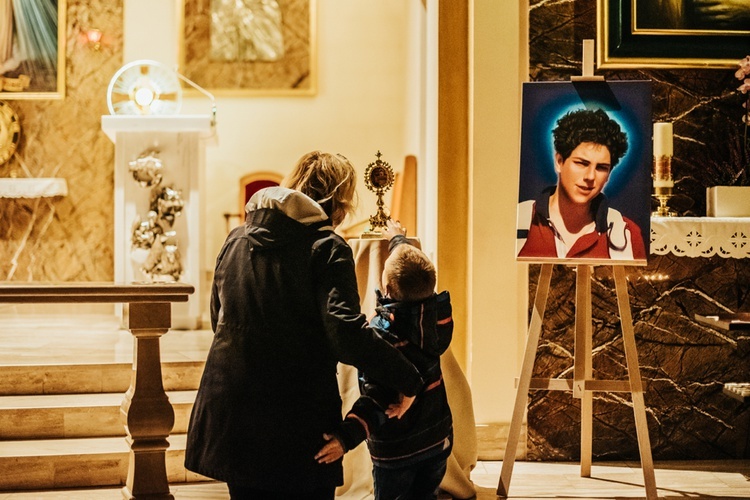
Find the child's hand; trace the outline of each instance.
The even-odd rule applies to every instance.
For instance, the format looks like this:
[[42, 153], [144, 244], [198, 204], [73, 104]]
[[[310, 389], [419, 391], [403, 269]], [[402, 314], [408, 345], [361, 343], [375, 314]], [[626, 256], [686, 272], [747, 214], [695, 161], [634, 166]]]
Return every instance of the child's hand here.
[[399, 419], [403, 416], [410, 407], [415, 400], [416, 396], [407, 397], [402, 394], [399, 394], [400, 402], [397, 404], [391, 404], [385, 412], [390, 419], [395, 417]]
[[342, 458], [344, 454], [344, 449], [342, 445], [335, 436], [327, 434], [322, 435], [327, 442], [315, 456], [315, 459], [321, 464], [325, 463], [326, 464], [332, 463]]
[[388, 240], [392, 239], [395, 235], [406, 235], [406, 229], [402, 227], [400, 221], [395, 221], [389, 218], [386, 222], [386, 226], [383, 231], [384, 237]]

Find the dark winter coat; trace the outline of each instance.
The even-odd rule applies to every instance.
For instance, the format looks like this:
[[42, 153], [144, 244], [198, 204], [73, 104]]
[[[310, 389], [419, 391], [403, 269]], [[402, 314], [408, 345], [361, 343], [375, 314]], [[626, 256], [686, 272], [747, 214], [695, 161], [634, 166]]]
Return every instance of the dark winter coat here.
[[360, 374], [360, 389], [362, 394], [347, 415], [337, 436], [347, 451], [366, 439], [373, 463], [378, 466], [392, 468], [405, 467], [439, 455], [448, 456], [452, 447], [452, 418], [442, 377], [440, 357], [447, 349], [451, 341], [453, 328], [452, 313], [449, 293], [445, 291], [418, 302], [397, 302], [384, 297], [378, 297], [377, 314], [371, 323], [385, 340], [397, 347], [419, 370], [426, 383], [411, 407], [401, 419], [387, 418], [385, 411], [390, 403], [398, 402], [398, 394], [384, 385], [378, 375], [366, 371]]
[[351, 248], [327, 226], [330, 222], [319, 205], [299, 192], [277, 187], [260, 191], [251, 200], [245, 225], [231, 231], [217, 259], [211, 297], [211, 320], [215, 336], [208, 356], [189, 425], [185, 464], [188, 469], [208, 477], [248, 487], [287, 492], [303, 499], [306, 490], [343, 484], [342, 463], [320, 464], [313, 458], [325, 443], [323, 436], [341, 423], [341, 403], [335, 371], [338, 360], [377, 375], [385, 384], [408, 395], [415, 395], [423, 383], [417, 371], [403, 356], [368, 327], [361, 312]]

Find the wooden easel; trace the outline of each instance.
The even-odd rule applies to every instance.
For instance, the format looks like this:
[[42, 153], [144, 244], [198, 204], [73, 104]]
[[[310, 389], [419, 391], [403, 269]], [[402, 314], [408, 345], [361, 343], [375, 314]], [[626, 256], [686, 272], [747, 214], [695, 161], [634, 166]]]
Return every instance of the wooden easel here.
[[539, 379], [531, 377], [533, 370], [549, 290], [553, 264], [542, 264], [540, 276], [529, 327], [521, 374], [519, 380], [507, 445], [505, 450], [497, 492], [499, 497], [507, 497], [529, 390], [565, 390], [573, 392], [573, 397], [581, 399], [581, 477], [591, 477], [593, 422], [593, 391], [618, 392], [631, 392], [638, 443], [647, 499], [658, 499], [640, 373], [625, 274], [623, 265], [612, 265], [622, 329], [624, 349], [627, 363], [628, 380], [595, 380], [592, 374], [592, 348], [591, 265], [578, 265], [576, 279], [574, 379]]
[[[507, 497], [529, 390], [561, 390], [572, 391], [573, 397], [581, 399], [581, 477], [591, 477], [593, 424], [593, 391], [630, 392], [634, 411], [636, 431], [647, 499], [654, 500], [658, 498], [646, 416], [643, 389], [635, 340], [624, 268], [625, 264], [608, 262], [612, 267], [621, 322], [624, 348], [629, 380], [597, 380], [593, 378], [592, 357], [593, 344], [592, 339], [591, 266], [583, 263], [576, 266], [577, 273], [576, 280], [574, 368], [574, 379], [534, 379], [532, 374], [548, 296], [553, 264], [542, 264], [528, 332], [522, 368], [519, 380], [507, 445], [505, 451], [497, 491], [498, 496]], [[571, 77], [572, 81], [604, 81], [604, 77], [593, 75], [593, 62], [594, 40], [583, 40], [582, 76]]]

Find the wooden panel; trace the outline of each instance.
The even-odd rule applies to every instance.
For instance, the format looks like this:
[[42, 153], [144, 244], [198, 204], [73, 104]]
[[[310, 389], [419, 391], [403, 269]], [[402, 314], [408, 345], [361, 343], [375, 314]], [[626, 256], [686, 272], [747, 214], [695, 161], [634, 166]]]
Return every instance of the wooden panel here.
[[417, 160], [415, 156], [411, 155], [407, 155], [405, 159], [403, 171], [396, 174], [393, 191], [391, 217], [395, 220], [399, 220], [404, 228], [406, 228], [409, 234], [417, 235]]
[[462, 368], [466, 370], [467, 348], [466, 330], [467, 318], [467, 260], [468, 236], [469, 122], [469, 56], [468, 1], [439, 1], [438, 80], [438, 196], [437, 209], [438, 213], [437, 246], [438, 289], [450, 289], [455, 323], [452, 347]]

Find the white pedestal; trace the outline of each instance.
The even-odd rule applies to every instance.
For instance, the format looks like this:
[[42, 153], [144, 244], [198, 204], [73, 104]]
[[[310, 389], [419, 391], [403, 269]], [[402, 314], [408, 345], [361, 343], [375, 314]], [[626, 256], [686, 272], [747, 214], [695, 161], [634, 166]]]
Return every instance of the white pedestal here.
[[138, 184], [129, 171], [129, 163], [148, 151], [156, 150], [163, 165], [161, 186], [171, 186], [180, 192], [184, 203], [181, 215], [175, 218], [172, 228], [176, 233], [183, 271], [178, 281], [193, 285], [195, 289], [188, 302], [172, 304], [172, 327], [178, 329], [200, 329], [204, 306], [202, 302], [204, 273], [202, 267], [205, 244], [203, 218], [205, 173], [205, 146], [209, 143], [216, 144], [210, 115], [136, 116], [102, 115], [102, 129], [115, 144], [115, 198], [114, 202], [115, 238], [114, 259], [115, 281], [124, 283], [150, 281], [140, 269], [139, 255], [143, 250], [132, 251], [131, 243], [133, 224], [138, 217], [145, 221], [150, 205], [152, 189]]
[[707, 188], [707, 199], [706, 208], [708, 217], [750, 217], [750, 186], [714, 186]]

